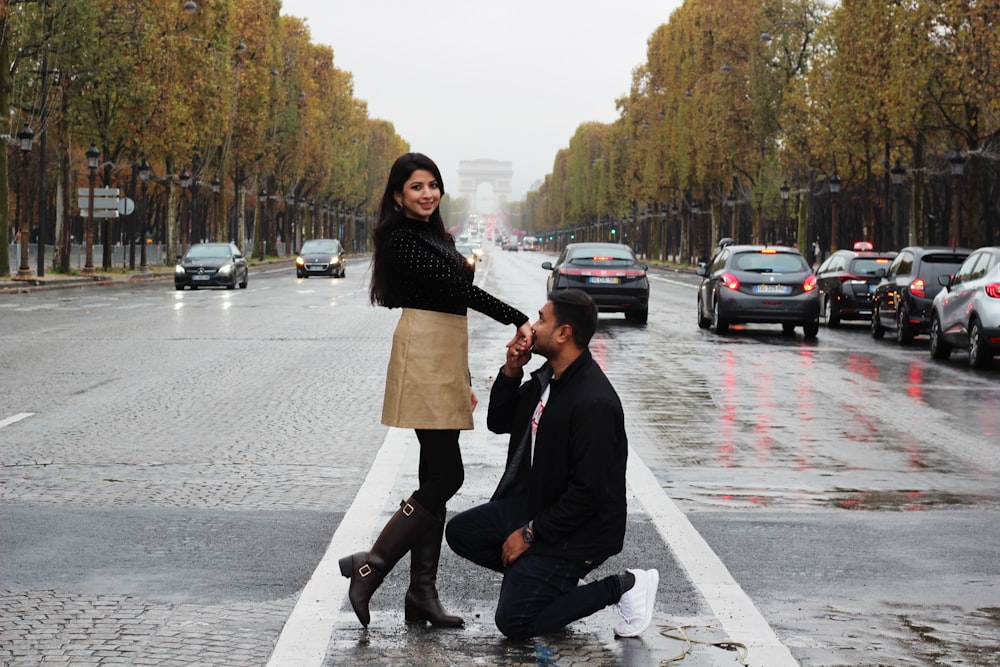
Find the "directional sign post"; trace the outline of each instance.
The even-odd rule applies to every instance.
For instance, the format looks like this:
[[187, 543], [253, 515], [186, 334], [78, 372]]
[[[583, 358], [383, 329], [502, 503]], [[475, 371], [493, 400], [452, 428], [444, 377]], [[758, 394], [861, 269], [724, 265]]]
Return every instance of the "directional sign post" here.
[[[124, 204], [120, 203], [118, 188], [94, 188], [93, 218], [119, 218], [120, 207], [125, 208]], [[89, 188], [79, 188], [78, 206], [82, 217], [89, 217], [90, 201]]]

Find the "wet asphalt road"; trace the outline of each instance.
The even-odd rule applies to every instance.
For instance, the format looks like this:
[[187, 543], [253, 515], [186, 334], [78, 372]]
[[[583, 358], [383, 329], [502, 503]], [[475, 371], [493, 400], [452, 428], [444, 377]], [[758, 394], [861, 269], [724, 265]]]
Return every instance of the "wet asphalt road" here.
[[[378, 420], [385, 359], [397, 313], [367, 306], [365, 260], [356, 259], [343, 280], [295, 279], [291, 268], [258, 271], [245, 291], [174, 292], [169, 282], [0, 296], [0, 463], [0, 661], [12, 664], [158, 664], [265, 665], [288, 617], [387, 437]], [[657, 271], [647, 327], [606, 315], [591, 347], [623, 397], [633, 451], [723, 564], [792, 655], [803, 665], [991, 665], [1000, 663], [1000, 405], [1000, 370], [971, 371], [960, 358], [933, 363], [921, 338], [912, 348], [872, 339], [861, 325], [821, 331], [816, 342], [781, 335], [779, 326], [737, 327], [722, 337], [696, 328], [694, 276]], [[684, 643], [648, 631], [642, 640], [615, 641], [610, 610], [576, 625], [564, 635], [523, 643], [504, 642], [490, 622], [498, 581], [445, 552], [441, 580], [442, 597], [469, 621], [463, 631], [427, 631], [402, 624], [405, 559], [373, 601], [373, 628], [364, 634], [343, 603], [335, 614], [324, 664], [659, 664], [681, 652]], [[656, 625], [688, 625], [695, 638], [726, 639], [702, 589], [682, 569], [684, 546], [668, 543], [633, 494], [626, 552], [604, 567], [658, 567], [662, 573]], [[543, 255], [493, 251], [479, 269], [486, 288], [533, 315], [544, 299]], [[502, 459], [503, 443], [485, 432], [482, 405], [476, 431], [463, 437], [468, 480], [450, 509], [459, 510], [490, 495]], [[470, 368], [483, 401], [513, 329], [472, 314]], [[736, 652], [697, 645], [679, 665], [738, 665]], [[401, 498], [414, 488], [412, 445], [389, 494]]]

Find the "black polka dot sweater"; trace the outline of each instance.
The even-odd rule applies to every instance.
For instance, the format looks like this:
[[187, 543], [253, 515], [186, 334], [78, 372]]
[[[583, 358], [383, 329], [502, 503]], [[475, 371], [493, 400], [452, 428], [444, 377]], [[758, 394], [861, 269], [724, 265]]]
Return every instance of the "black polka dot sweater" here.
[[526, 315], [473, 284], [474, 268], [469, 266], [450, 240], [442, 239], [435, 234], [428, 223], [407, 219], [391, 232], [386, 249], [386, 258], [391, 268], [393, 298], [388, 306], [420, 309], [466, 316], [469, 307], [501, 323], [519, 326], [529, 320]]

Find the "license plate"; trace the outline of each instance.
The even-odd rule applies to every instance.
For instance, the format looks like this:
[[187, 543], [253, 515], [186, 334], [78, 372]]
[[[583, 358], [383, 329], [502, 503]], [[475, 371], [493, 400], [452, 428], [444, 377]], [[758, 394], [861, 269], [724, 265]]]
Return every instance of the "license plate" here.
[[782, 285], [761, 284], [756, 286], [754, 289], [755, 293], [760, 294], [788, 294], [791, 290], [790, 286]]
[[619, 280], [617, 277], [592, 276], [588, 278], [588, 282], [592, 284], [618, 284]]
[[207, 275], [194, 275], [192, 279], [198, 281], [207, 281], [211, 279], [211, 276]]

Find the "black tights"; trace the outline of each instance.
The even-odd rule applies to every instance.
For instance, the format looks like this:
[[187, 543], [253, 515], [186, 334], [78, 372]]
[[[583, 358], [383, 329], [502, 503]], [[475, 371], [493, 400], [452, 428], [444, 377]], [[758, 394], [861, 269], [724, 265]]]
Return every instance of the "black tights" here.
[[427, 430], [417, 429], [416, 433], [420, 446], [418, 473], [419, 487], [413, 494], [414, 499], [423, 507], [436, 515], [442, 513], [448, 500], [455, 495], [464, 482], [464, 471], [459, 444], [459, 430]]

